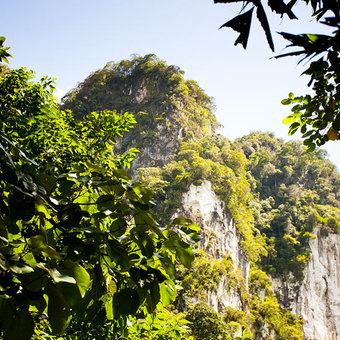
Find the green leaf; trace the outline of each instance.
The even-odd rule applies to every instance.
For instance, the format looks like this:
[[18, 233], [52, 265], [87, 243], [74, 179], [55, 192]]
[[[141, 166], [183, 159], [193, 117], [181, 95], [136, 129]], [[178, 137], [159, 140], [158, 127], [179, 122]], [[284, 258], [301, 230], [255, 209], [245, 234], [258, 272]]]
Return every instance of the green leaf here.
[[187, 225], [192, 223], [193, 222], [189, 219], [181, 217], [179, 217], [175, 218], [172, 222], [172, 225], [176, 225], [187, 226]]
[[114, 170], [114, 172], [115, 176], [121, 179], [129, 181], [130, 179], [131, 181], [131, 176], [128, 175], [126, 171], [127, 170], [121, 169], [116, 169], [118, 170]]
[[29, 252], [25, 254], [22, 257], [22, 258], [25, 262], [25, 263], [31, 267], [35, 268], [36, 266], [36, 262], [35, 258], [31, 252]]
[[4, 336], [4, 340], [28, 340], [32, 337], [34, 329], [34, 322], [28, 310], [22, 308], [18, 309], [20, 310], [15, 311], [14, 315], [10, 323], [7, 327]]
[[117, 316], [121, 315], [124, 316], [130, 315], [136, 313], [139, 307], [140, 303], [139, 296], [137, 292], [134, 289], [130, 288], [126, 288], [114, 294], [113, 299], [113, 307], [114, 315]]
[[82, 300], [78, 287], [76, 285], [64, 282], [62, 282], [57, 284], [58, 289], [64, 297], [67, 303], [73, 311], [78, 306], [79, 306]]
[[52, 192], [55, 187], [57, 183], [55, 177], [45, 174], [41, 174], [37, 177], [36, 182], [38, 185], [42, 185], [49, 193]]
[[181, 230], [185, 232], [187, 234], [191, 234], [192, 232], [196, 232], [195, 233], [200, 231], [200, 227], [197, 224], [193, 223], [191, 219], [188, 219], [180, 217], [174, 219], [171, 225], [178, 225], [182, 226]]
[[28, 243], [32, 249], [33, 252], [41, 252], [48, 256], [52, 258], [59, 259], [60, 257], [57, 251], [46, 243], [45, 237], [42, 235], [35, 235], [37, 236], [32, 236], [28, 241]]
[[306, 35], [311, 42], [316, 42], [319, 38], [320, 36], [316, 34], [306, 34]]
[[102, 326], [106, 318], [106, 308], [102, 300], [95, 300], [91, 306], [87, 309], [86, 314], [86, 320], [91, 323], [92, 327], [96, 328], [97, 325]]
[[89, 287], [91, 282], [89, 273], [79, 264], [71, 261], [70, 260], [66, 260], [63, 265], [67, 270], [70, 276], [72, 276], [75, 280], [80, 293], [82, 297], [84, 297], [86, 292], [87, 291]]
[[125, 219], [121, 218], [122, 219], [117, 219], [112, 222], [110, 226], [110, 231], [117, 237], [118, 237], [122, 236], [125, 232], [127, 228], [127, 224]]
[[292, 124], [291, 124], [288, 135], [291, 135], [295, 133], [300, 126], [301, 125], [297, 122]]
[[35, 207], [36, 211], [42, 213], [48, 219], [52, 218], [51, 217], [51, 215], [50, 215], [46, 205], [44, 201], [39, 199], [38, 198], [35, 202]]
[[180, 245], [176, 247], [176, 254], [180, 260], [183, 265], [188, 268], [190, 268], [194, 259], [194, 255], [192, 250], [189, 245], [188, 246], [185, 242], [179, 241], [179, 243]]
[[289, 99], [283, 99], [281, 102], [282, 105], [287, 105], [291, 104], [291, 100]]
[[284, 119], [283, 119], [282, 123], [285, 124], [289, 124], [293, 122], [294, 122], [301, 117], [301, 113], [299, 114], [300, 113], [296, 113], [289, 115], [289, 116]]
[[311, 131], [308, 131], [302, 135], [302, 138], [304, 138], [308, 137], [312, 135], [314, 131], [313, 130], [309, 130]]
[[27, 281], [26, 288], [30, 291], [34, 292], [38, 292], [40, 291], [46, 286], [47, 280], [46, 270], [44, 270], [40, 268], [36, 268], [34, 272], [30, 273], [27, 275], [25, 275], [26, 283]]
[[316, 146], [313, 142], [312, 144], [307, 145], [307, 147], [306, 148], [308, 152], [313, 152], [315, 150]]
[[93, 171], [101, 174], [105, 174], [107, 170], [103, 167], [99, 166], [88, 161], [86, 161], [86, 163], [90, 171]]
[[172, 280], [167, 280], [160, 284], [160, 290], [161, 300], [163, 304], [165, 307], [169, 305], [175, 301], [176, 297], [176, 293], [177, 293], [175, 285]]
[[109, 210], [114, 211], [115, 209], [115, 199], [113, 195], [103, 195], [99, 197], [96, 202], [99, 211]]
[[58, 190], [62, 196], [64, 196], [69, 197], [70, 196], [77, 190], [76, 183], [72, 181], [68, 180], [64, 180], [59, 183]]
[[51, 269], [47, 272], [49, 272], [53, 279], [56, 283], [63, 282], [74, 284], [76, 284], [76, 280], [71, 276], [60, 273], [57, 269]]
[[160, 261], [161, 261], [163, 267], [168, 275], [173, 278], [174, 276], [175, 278], [176, 269], [174, 264], [174, 260], [170, 258], [167, 254], [162, 254], [158, 256]]
[[69, 306], [64, 297], [58, 289], [51, 285], [48, 288], [48, 319], [51, 325], [52, 330], [54, 335], [58, 335], [62, 334], [67, 327], [71, 319], [71, 311]]
[[35, 270], [32, 267], [28, 266], [22, 266], [12, 265], [14, 266], [10, 266], [9, 269], [13, 272], [17, 274], [25, 274], [33, 272]]
[[149, 288], [149, 292], [146, 296], [147, 308], [148, 312], [151, 313], [155, 310], [157, 305], [159, 302], [161, 297], [160, 294], [160, 287], [157, 282], [158, 281], [153, 281]]

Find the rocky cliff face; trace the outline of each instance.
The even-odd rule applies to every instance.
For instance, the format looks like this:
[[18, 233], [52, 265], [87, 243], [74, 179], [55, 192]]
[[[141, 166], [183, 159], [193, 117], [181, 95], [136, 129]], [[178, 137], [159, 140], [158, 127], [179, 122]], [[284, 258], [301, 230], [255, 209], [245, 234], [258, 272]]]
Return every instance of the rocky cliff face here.
[[[242, 273], [243, 278], [247, 281], [249, 276], [249, 262], [243, 252], [239, 244], [239, 235], [236, 227], [231, 217], [226, 212], [224, 203], [219, 199], [212, 189], [210, 181], [205, 181], [199, 186], [191, 185], [189, 191], [183, 195], [182, 208], [178, 214], [191, 219], [201, 226], [201, 231], [202, 239], [200, 243], [200, 248], [217, 259], [227, 256], [231, 256], [235, 268], [239, 269]], [[237, 289], [230, 289], [227, 278], [223, 277], [216, 290], [207, 292], [207, 303], [213, 307], [216, 311], [222, 312], [225, 307], [230, 306], [238, 309], [242, 309], [242, 301]]]
[[239, 244], [239, 235], [236, 227], [230, 215], [226, 212], [225, 205], [218, 197], [213, 190], [210, 181], [204, 181], [200, 186], [191, 185], [189, 191], [183, 194], [182, 208], [180, 214], [187, 216], [193, 220], [201, 226], [202, 238], [200, 247], [217, 259], [224, 255], [231, 256], [235, 263], [236, 267], [242, 270], [243, 275], [247, 280], [249, 273], [249, 262]]
[[314, 231], [316, 239], [310, 241], [310, 245], [312, 256], [305, 270], [305, 274], [302, 283], [298, 284], [279, 280], [274, 281], [275, 290], [279, 293], [283, 305], [290, 309], [296, 314], [302, 316], [304, 323], [304, 333], [307, 340], [340, 340], [340, 236], [333, 234], [325, 234], [319, 228]]
[[[335, 234], [326, 234], [319, 229], [314, 229], [315, 238], [310, 241], [312, 256], [306, 267], [303, 281], [299, 283], [290, 282], [278, 279], [273, 279], [273, 287], [283, 306], [295, 314], [302, 317], [304, 337], [307, 340], [340, 340], [340, 236]], [[200, 247], [216, 258], [220, 258], [225, 255], [231, 255], [236, 269], [240, 270], [246, 283], [249, 277], [249, 262], [239, 244], [240, 238], [236, 228], [231, 218], [226, 212], [224, 205], [211, 188], [211, 182], [205, 181], [199, 186], [191, 186], [188, 192], [183, 195], [183, 204], [180, 214], [190, 218], [202, 227], [202, 239]], [[219, 284], [217, 290], [208, 292], [206, 302], [216, 310], [221, 311], [228, 306], [242, 310], [242, 300], [237, 289], [229, 289], [228, 280], [222, 279]]]
[[[135, 160], [132, 163], [129, 172], [132, 177], [135, 177], [138, 169], [147, 166], [160, 167], [174, 160], [174, 156], [179, 147], [179, 140], [182, 138], [181, 131], [171, 130], [167, 129], [167, 124], [175, 124], [176, 122], [173, 118], [171, 122], [168, 118], [165, 122], [163, 121], [155, 126], [150, 128], [156, 136], [147, 143], [144, 140], [145, 145], [136, 156]], [[132, 132], [130, 134], [131, 142], [128, 144], [138, 147], [139, 143]], [[123, 147], [118, 144], [118, 150]], [[177, 112], [173, 112], [173, 116], [175, 116]]]

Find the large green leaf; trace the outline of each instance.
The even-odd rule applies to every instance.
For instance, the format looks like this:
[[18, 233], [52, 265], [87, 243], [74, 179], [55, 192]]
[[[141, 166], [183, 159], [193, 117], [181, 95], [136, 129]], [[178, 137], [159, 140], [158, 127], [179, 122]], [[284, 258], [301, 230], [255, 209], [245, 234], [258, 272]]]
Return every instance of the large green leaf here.
[[160, 284], [160, 292], [161, 300], [164, 306], [167, 306], [174, 302], [176, 298], [176, 293], [177, 293], [175, 285], [173, 281], [171, 280], [167, 280]]
[[155, 310], [157, 305], [159, 302], [161, 297], [160, 292], [160, 287], [158, 283], [159, 282], [153, 281], [151, 285], [150, 286], [148, 293], [146, 295], [147, 309], [149, 313], [151, 313]]
[[28, 243], [32, 249], [33, 253], [38, 253], [40, 252], [47, 256], [51, 258], [59, 259], [60, 257], [59, 253], [53, 248], [47, 244], [45, 237], [42, 235], [35, 235], [37, 236], [32, 236], [28, 241]]
[[27, 309], [22, 308], [15, 311], [12, 319], [6, 330], [4, 334], [4, 340], [28, 340], [32, 337], [34, 329], [34, 323], [33, 319], [31, 315]]
[[56, 186], [57, 182], [56, 178], [50, 175], [49, 175], [42, 173], [36, 178], [36, 182], [38, 185], [42, 185], [47, 191], [49, 193], [53, 191]]
[[161, 261], [162, 265], [166, 272], [170, 277], [174, 277], [176, 272], [176, 268], [174, 263], [174, 259], [164, 252], [164, 253], [158, 255], [159, 260]]
[[58, 335], [62, 334], [68, 325], [71, 319], [71, 311], [69, 306], [61, 292], [51, 284], [48, 288], [48, 319], [51, 325], [52, 330], [54, 334]]
[[181, 262], [185, 267], [190, 268], [192, 263], [194, 260], [194, 255], [192, 250], [190, 246], [184, 242], [180, 241], [179, 240], [178, 245], [176, 248], [176, 254], [179, 258]]
[[65, 282], [59, 282], [57, 286], [58, 289], [64, 297], [67, 303], [72, 309], [72, 311], [77, 308], [81, 302], [82, 298], [79, 291], [78, 287], [74, 284], [69, 283]]
[[96, 203], [97, 203], [98, 210], [102, 211], [103, 210], [109, 210], [114, 211], [115, 209], [115, 199], [113, 195], [104, 195], [99, 197]]
[[126, 288], [114, 294], [113, 299], [113, 307], [114, 315], [118, 316], [121, 315], [125, 316], [133, 314], [138, 310], [140, 303], [139, 296], [137, 292], [133, 289], [131, 288]]
[[72, 276], [75, 280], [80, 293], [82, 297], [84, 297], [86, 292], [88, 289], [90, 285], [91, 281], [89, 273], [79, 264], [69, 260], [65, 260], [63, 265], [67, 270], [67, 271], [71, 277]]

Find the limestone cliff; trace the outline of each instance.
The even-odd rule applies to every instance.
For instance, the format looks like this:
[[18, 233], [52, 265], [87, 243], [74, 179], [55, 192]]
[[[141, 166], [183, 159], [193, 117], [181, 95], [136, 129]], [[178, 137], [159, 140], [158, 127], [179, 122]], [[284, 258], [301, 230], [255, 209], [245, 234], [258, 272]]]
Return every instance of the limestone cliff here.
[[[219, 199], [212, 189], [212, 185], [209, 181], [205, 181], [199, 186], [192, 185], [189, 190], [183, 196], [182, 207], [178, 214], [191, 219], [201, 226], [202, 239], [199, 247], [216, 259], [220, 259], [224, 256], [231, 256], [235, 268], [241, 270], [243, 278], [247, 281], [249, 276], [249, 262], [239, 244], [239, 235], [236, 227], [231, 217], [226, 211], [224, 203]], [[242, 309], [242, 303], [240, 295], [237, 291], [237, 287], [230, 289], [227, 278], [222, 276], [215, 291], [207, 291], [207, 303], [212, 306], [215, 310], [222, 312], [225, 307], [230, 306], [238, 309]]]
[[275, 289], [279, 294], [283, 304], [292, 310], [296, 314], [302, 316], [304, 323], [303, 327], [306, 340], [340, 340], [340, 236], [333, 234], [325, 234], [319, 229], [315, 229], [314, 232], [316, 239], [310, 241], [310, 245], [312, 256], [305, 269], [303, 281], [298, 284], [281, 280], [274, 280]]
[[[335, 234], [328, 234], [317, 228], [313, 231], [316, 238], [310, 241], [310, 245], [312, 256], [307, 265], [304, 274], [303, 282], [293, 282], [280, 279], [273, 279], [273, 288], [280, 298], [282, 305], [303, 319], [304, 340], [340, 340], [340, 236]], [[181, 214], [190, 218], [202, 226], [202, 239], [200, 247], [216, 258], [220, 258], [225, 255], [231, 255], [236, 268], [241, 270], [243, 277], [247, 283], [249, 276], [249, 261], [239, 245], [240, 236], [230, 216], [226, 213], [224, 205], [211, 188], [211, 182], [205, 181], [199, 186], [192, 185], [187, 193], [183, 195]], [[224, 278], [219, 282], [217, 290], [208, 292], [207, 301], [216, 311], [222, 311], [226, 307], [230, 306], [237, 309], [242, 309], [242, 299], [237, 289], [228, 289], [228, 280]]]

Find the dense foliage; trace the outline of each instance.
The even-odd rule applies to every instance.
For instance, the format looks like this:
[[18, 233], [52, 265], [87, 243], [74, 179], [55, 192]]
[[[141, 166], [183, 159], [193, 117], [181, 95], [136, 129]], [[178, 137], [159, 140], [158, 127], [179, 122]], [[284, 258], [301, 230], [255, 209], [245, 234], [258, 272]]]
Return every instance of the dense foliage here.
[[[188, 84], [195, 84], [184, 79], [178, 68], [167, 65], [154, 56], [149, 55], [118, 63], [112, 63], [88, 77], [83, 83], [64, 98], [64, 106], [75, 110], [80, 109], [80, 116], [94, 109], [105, 110], [110, 104], [110, 100], [117, 100], [121, 113], [128, 109], [136, 114], [138, 125], [115, 150], [126, 151], [128, 147], [137, 146], [140, 150], [136, 157], [137, 165], [131, 172], [135, 178], [153, 191], [158, 204], [153, 208], [165, 225], [175, 213], [181, 212], [182, 195], [193, 185], [198, 186], [208, 180], [236, 225], [244, 255], [252, 263], [248, 284], [230, 256], [212, 257], [209, 253], [209, 242], [206, 251], [196, 250], [196, 259], [191, 269], [178, 265], [177, 282], [182, 288], [175, 302], [179, 310], [188, 312], [187, 317], [195, 339], [210, 337], [205, 331], [209, 327], [217, 331], [213, 336], [224, 338], [251, 338], [264, 336], [282, 339], [302, 339], [301, 320], [280, 306], [271, 286], [271, 280], [267, 273], [285, 280], [302, 278], [303, 270], [310, 257], [309, 242], [316, 228], [321, 228], [324, 233], [339, 232], [339, 175], [334, 166], [325, 160], [325, 153], [319, 150], [314, 153], [306, 153], [298, 142], [285, 143], [270, 134], [253, 133], [233, 143], [216, 132], [217, 123], [212, 112], [211, 100], [196, 84], [187, 91]], [[237, 292], [242, 304], [242, 309], [229, 307], [219, 313], [204, 304], [191, 307], [192, 301], [205, 301], [210, 293], [219, 290], [222, 281], [230, 292]], [[202, 233], [210, 240], [220, 236], [210, 233], [209, 226], [202, 225]], [[150, 326], [141, 319], [136, 325], [142, 330]], [[177, 79], [176, 83], [166, 81], [173, 78]], [[93, 107], [87, 108], [89, 101]], [[122, 105], [121, 97], [125, 98]]]
[[134, 114], [138, 124], [132, 133], [124, 138], [124, 145], [137, 146], [141, 149], [154, 143], [162, 138], [172, 139], [172, 133], [178, 130], [179, 126], [185, 127], [185, 133], [201, 134], [210, 129], [215, 129], [217, 125], [215, 117], [212, 113], [212, 101], [197, 84], [195, 81], [183, 79], [183, 72], [176, 66], [168, 65], [153, 54], [149, 54], [142, 57], [135, 57], [130, 60], [123, 60], [118, 63], [110, 62], [102, 69], [93, 73], [75, 89], [71, 90], [62, 100], [64, 109], [71, 109], [78, 118], [93, 111], [100, 111], [114, 107], [119, 112], [123, 113], [127, 111]]
[[[184, 288], [179, 292], [178, 305], [188, 310], [187, 318], [192, 322], [191, 328], [196, 339], [235, 339], [242, 334], [241, 339], [268, 338], [287, 340], [293, 339], [302, 340], [301, 320], [287, 310], [281, 308], [271, 284], [271, 280], [265, 272], [261, 270], [253, 263], [250, 270], [249, 283], [245, 280], [240, 270], [234, 266], [234, 262], [229, 255], [219, 259], [215, 259], [210, 255], [200, 250], [191, 270], [183, 267], [179, 271], [178, 278]], [[197, 299], [201, 301], [207, 301], [207, 295], [215, 292], [220, 288], [222, 283], [228, 294], [240, 297], [240, 308], [226, 307], [218, 313], [204, 303], [200, 303], [190, 307], [190, 301]]]
[[[185, 80], [179, 67], [168, 65], [152, 54], [116, 63], [112, 62], [90, 76], [63, 99], [62, 112], [53, 98], [53, 81], [46, 77], [39, 82], [33, 82], [33, 73], [22, 69], [12, 71], [2, 65], [0, 74], [0, 335], [5, 339], [40, 339], [54, 337], [62, 339], [146, 339], [150, 340], [181, 339], [252, 339], [257, 338], [302, 339], [301, 320], [280, 306], [272, 288], [270, 275], [286, 280], [302, 279], [305, 266], [310, 257], [309, 243], [318, 228], [323, 234], [340, 232], [340, 176], [335, 167], [325, 160], [323, 150], [307, 154], [297, 142], [284, 143], [270, 134], [253, 133], [233, 143], [216, 133], [217, 123], [212, 111], [212, 99], [193, 81]], [[290, 133], [302, 129], [309, 151], [331, 139], [337, 139], [339, 128], [339, 85], [338, 50], [330, 37], [314, 35], [295, 36], [282, 34], [295, 45], [306, 49], [291, 54], [313, 56], [327, 50], [327, 58], [312, 63], [306, 73], [310, 75], [317, 96], [294, 97], [291, 93], [284, 104], [298, 103], [285, 123], [292, 123]], [[191, 251], [190, 244], [199, 241], [199, 226], [184, 218], [170, 219], [181, 210], [181, 197], [193, 185], [199, 185], [208, 180], [235, 223], [243, 255], [252, 265], [247, 282], [229, 254], [216, 258], [202, 250]], [[222, 281], [228, 292], [238, 292], [240, 308], [227, 307], [218, 312], [202, 302], [192, 306], [192, 301], [205, 301], [210, 293], [220, 289]], [[225, 25], [234, 28], [238, 22], [251, 19], [252, 9]], [[243, 26], [238, 42], [247, 45], [249, 26]], [[271, 9], [292, 16], [291, 8], [271, 4]], [[132, 181], [126, 170], [139, 151], [130, 147], [141, 148], [130, 173], [140, 182]], [[10, 56], [0, 37], [0, 62]], [[311, 2], [319, 20], [324, 14], [319, 3]], [[256, 2], [258, 18], [265, 23], [260, 3]], [[175, 300], [180, 313], [171, 304]], [[269, 43], [270, 33], [264, 24]], [[208, 225], [201, 232], [208, 234]], [[176, 297], [176, 286], [180, 292]]]
[[[285, 105], [294, 104], [291, 115], [284, 119], [283, 123], [290, 124], [289, 136], [300, 130], [304, 143], [309, 151], [314, 151], [317, 146], [321, 145], [330, 140], [336, 140], [340, 139], [340, 62], [340, 51], [332, 49], [327, 53], [327, 59], [323, 57], [316, 61], [312, 62], [309, 68], [304, 73], [311, 76], [310, 84], [313, 84], [314, 95], [296, 96], [291, 92], [288, 98], [281, 102]], [[313, 39], [312, 35], [309, 39]]]
[[125, 169], [134, 155], [134, 150], [112, 157], [113, 146], [118, 138], [136, 122], [131, 114], [108, 111], [88, 114], [83, 120], [75, 120], [71, 112], [60, 111], [52, 96], [53, 82], [46, 77], [39, 82], [32, 82], [33, 73], [19, 68], [0, 78], [0, 110], [1, 114], [0, 155], [0, 206], [1, 210], [0, 229], [0, 333], [4, 339], [29, 339], [33, 336], [39, 339], [55, 334], [67, 333], [70, 338], [101, 338], [120, 333], [126, 329], [127, 319], [137, 313], [146, 315], [153, 312], [160, 303], [167, 305], [173, 301], [176, 295], [175, 285], [172, 280], [175, 273], [174, 259], [178, 259], [186, 266], [190, 266], [194, 257], [187, 240], [197, 238], [198, 227], [185, 219], [176, 219], [171, 225], [159, 227], [151, 210], [153, 194], [140, 184], [132, 182]]
[[[254, 227], [254, 222], [252, 214], [247, 204], [252, 198], [250, 191], [250, 186], [247, 181], [245, 167], [246, 161], [245, 157], [224, 138], [216, 136], [215, 137], [199, 139], [191, 139], [191, 142], [182, 141], [179, 151], [174, 160], [168, 163], [156, 172], [154, 167], [150, 168], [140, 169], [137, 173], [137, 178], [149, 185], [156, 183], [159, 187], [162, 182], [162, 186], [158, 188], [158, 192], [164, 190], [163, 198], [164, 202], [158, 209], [160, 216], [169, 217], [169, 213], [174, 212], [180, 208], [181, 197], [184, 192], [188, 190], [191, 184], [199, 185], [205, 180], [209, 180], [213, 184], [213, 188], [225, 203], [227, 208], [236, 222], [240, 234], [242, 239], [241, 244], [246, 253], [249, 258], [256, 260], [260, 254], [266, 254], [265, 243], [262, 237]], [[157, 190], [155, 185], [150, 188]], [[162, 198], [162, 193], [160, 193], [159, 198]]]
[[291, 272], [295, 278], [301, 279], [306, 262], [310, 259], [309, 244], [309, 239], [315, 237], [311, 234], [316, 227], [321, 228], [326, 233], [340, 233], [340, 176], [335, 166], [325, 159], [325, 152], [321, 150], [310, 153], [306, 152], [299, 142], [291, 142], [285, 143], [281, 140], [275, 138], [272, 134], [253, 133], [238, 140], [245, 154], [249, 160], [248, 169], [254, 179], [252, 191], [254, 196], [252, 203], [257, 228], [266, 236], [270, 254], [262, 259], [262, 264], [271, 275], [288, 277]]

